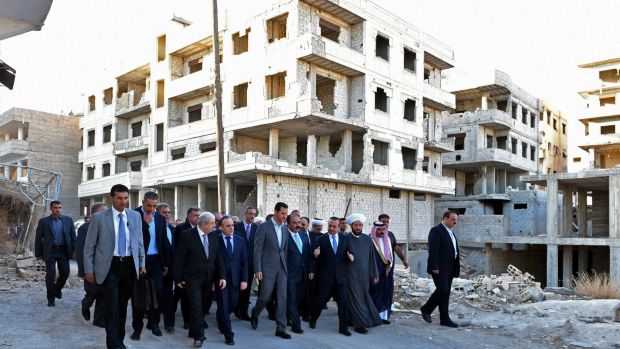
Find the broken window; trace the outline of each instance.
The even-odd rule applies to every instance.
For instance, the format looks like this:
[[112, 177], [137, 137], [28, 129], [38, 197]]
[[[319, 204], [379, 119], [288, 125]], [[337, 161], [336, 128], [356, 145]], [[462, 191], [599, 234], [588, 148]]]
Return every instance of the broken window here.
[[157, 96], [156, 107], [159, 108], [163, 107], [164, 105], [164, 89], [165, 85], [164, 80], [158, 80], [157, 83]]
[[389, 144], [387, 143], [376, 140], [372, 140], [372, 143], [374, 147], [373, 158], [373, 162], [374, 164], [383, 165], [388, 165]]
[[104, 105], [110, 105], [112, 104], [113, 94], [113, 90], [110, 86], [110, 88], [104, 90], [104, 95], [103, 102], [104, 100]]
[[247, 82], [242, 84], [234, 86], [233, 93], [233, 98], [234, 102], [233, 109], [244, 108], [242, 107], [247, 107], [247, 96], [248, 84]]
[[317, 99], [321, 102], [321, 112], [331, 115], [334, 115], [335, 110], [337, 106], [336, 106], [334, 98], [336, 82], [335, 80], [316, 74], [316, 95]]
[[415, 122], [416, 120], [416, 101], [412, 99], [406, 99], [404, 105], [404, 119], [408, 121]]
[[156, 125], [156, 147], [155, 151], [161, 151], [163, 150], [164, 140], [164, 125], [165, 124], [161, 123]]
[[562, 134], [566, 134], [566, 124], [562, 123]]
[[375, 109], [378, 110], [388, 113], [388, 98], [386, 93], [384, 89], [378, 87], [375, 93]]
[[166, 37], [167, 36], [163, 35], [157, 38], [157, 61], [160, 62], [164, 60], [165, 60], [166, 52]]
[[615, 134], [615, 125], [608, 125], [604, 126], [601, 126], [600, 130], [600, 134], [603, 135], [611, 134]]
[[108, 125], [103, 127], [103, 144], [108, 143], [111, 141], [112, 125]]
[[203, 57], [202, 57], [188, 61], [188, 70], [189, 74], [191, 74], [202, 70], [203, 66]]
[[389, 198], [394, 199], [400, 199], [401, 197], [401, 191], [399, 190], [395, 190], [391, 189], [393, 190], [389, 190]]
[[517, 120], [517, 105], [516, 103], [512, 103], [512, 118], [516, 120]]
[[111, 167], [110, 163], [104, 163], [102, 166], [102, 177], [105, 177], [110, 176]]
[[171, 150], [171, 159], [174, 160], [181, 159], [185, 157], [185, 147], [181, 148]]
[[534, 113], [531, 113], [530, 116], [530, 127], [535, 128], [536, 122], [536, 121]]
[[506, 150], [507, 148], [507, 136], [503, 136], [501, 137], [497, 137], [497, 148]]
[[430, 70], [426, 68], [424, 70], [424, 75], [423, 79], [425, 83], [426, 82], [429, 83], [430, 79]]
[[287, 32], [286, 24], [288, 16], [288, 12], [278, 16], [267, 20], [267, 39], [269, 44], [277, 40], [282, 39], [286, 37], [286, 30]]
[[246, 28], [245, 35], [241, 35], [240, 31], [232, 35], [233, 44], [233, 53], [234, 55], [238, 55], [240, 54], [248, 51], [249, 37], [250, 28]]
[[94, 177], [95, 170], [94, 166], [88, 166], [87, 169], [87, 180], [91, 180], [95, 178]]
[[90, 130], [87, 135], [88, 147], [91, 147], [95, 145], [95, 130]]
[[131, 124], [131, 137], [140, 137], [142, 134], [142, 121], [138, 121]]
[[216, 150], [216, 142], [206, 142], [208, 143], [203, 143], [199, 145], [199, 149], [201, 153], [205, 153], [207, 152]]
[[553, 121], [553, 129], [556, 130], [557, 130], [557, 119], [554, 118]]
[[521, 145], [522, 150], [521, 148], [522, 156], [523, 158], [527, 158], [527, 154], [528, 146], [527, 144], [523, 142]]
[[[422, 167], [422, 171], [425, 173], [428, 173], [429, 171], [429, 165], [430, 159], [428, 156], [424, 156], [423, 159]], [[456, 158], [457, 161], [460, 160], [460, 155], [457, 155]]]
[[414, 170], [416, 169], [417, 161], [417, 150], [404, 147], [401, 148], [402, 152], [404, 167], [404, 169]]
[[465, 146], [465, 140], [466, 134], [462, 133], [464, 134], [452, 134], [447, 136], [452, 137], [454, 137], [455, 141], [455, 150], [464, 150]]
[[531, 161], [535, 161], [536, 149], [534, 146], [530, 146], [530, 159]]
[[285, 96], [285, 86], [286, 72], [282, 72], [272, 75], [266, 76], [266, 99], [269, 100]]
[[486, 147], [489, 148], [493, 148], [493, 136], [491, 135], [486, 135]]
[[404, 50], [404, 69], [414, 72], [416, 71], [416, 52], [405, 47]]
[[381, 58], [387, 61], [389, 61], [389, 39], [386, 37], [378, 34], [376, 37], [376, 56]]
[[90, 95], [88, 99], [89, 107], [89, 111], [94, 111], [96, 108], [96, 100], [94, 95]]
[[527, 203], [515, 203], [513, 207], [514, 207], [515, 210], [520, 209], [527, 209], [528, 206]]
[[615, 96], [610, 96], [612, 97], [601, 97], [599, 98], [600, 106], [611, 105], [615, 105]]
[[522, 123], [526, 125], [527, 125], [528, 116], [528, 112], [527, 109], [523, 108], [522, 109]]
[[187, 107], [188, 119], [188, 123], [196, 122], [201, 120], [202, 103], [198, 104]]
[[321, 36], [338, 43], [340, 41], [338, 40], [340, 33], [340, 27], [337, 25], [321, 18], [319, 22], [320, 32], [321, 32]]
[[142, 167], [142, 161], [138, 160], [139, 161], [134, 161], [130, 162], [130, 171], [135, 172], [140, 172]]

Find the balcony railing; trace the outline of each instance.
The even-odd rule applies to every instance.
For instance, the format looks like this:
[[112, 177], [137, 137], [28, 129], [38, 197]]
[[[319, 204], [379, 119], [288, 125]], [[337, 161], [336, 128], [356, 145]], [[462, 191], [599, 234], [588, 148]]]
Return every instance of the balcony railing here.
[[148, 136], [138, 136], [140, 137], [135, 137], [128, 139], [117, 141], [114, 144], [114, 150], [115, 154], [122, 154], [137, 153], [149, 150], [148, 149]]
[[148, 95], [147, 90], [141, 94], [139, 99], [135, 99], [135, 91], [128, 91], [130, 92], [123, 93], [121, 97], [117, 98], [115, 116], [118, 117], [128, 117], [143, 113], [150, 111], [150, 104], [148, 99]]

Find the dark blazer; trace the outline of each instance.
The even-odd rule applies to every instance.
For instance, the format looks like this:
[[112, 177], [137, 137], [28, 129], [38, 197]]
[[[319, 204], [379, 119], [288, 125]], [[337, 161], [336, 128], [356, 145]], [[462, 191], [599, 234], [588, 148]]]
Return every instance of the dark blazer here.
[[288, 283], [296, 283], [305, 281], [310, 270], [311, 258], [313, 252], [310, 247], [310, 243], [309, 238], [306, 232], [298, 232], [302, 242], [302, 249], [303, 253], [299, 251], [298, 247], [294, 240], [290, 235], [290, 232], [286, 231], [289, 235], [288, 244], [287, 269], [288, 267]]
[[[52, 218], [50, 215], [39, 220], [36, 231], [35, 244], [35, 257], [43, 257], [46, 261], [50, 258], [53, 242]], [[74, 223], [71, 217], [67, 216], [61, 216], [66, 249], [67, 254], [69, 258], [73, 258], [75, 242], [76, 237]]]
[[221, 234], [218, 237], [220, 251], [223, 257], [226, 268], [226, 273], [227, 287], [232, 287], [239, 288], [241, 282], [248, 282], [248, 255], [245, 241], [240, 237], [236, 235], [232, 235], [233, 249], [233, 255], [229, 257], [225, 242]]
[[258, 225], [254, 223], [251, 224], [250, 233], [250, 239], [248, 240], [246, 236], [245, 229], [245, 222], [244, 221], [237, 223], [234, 227], [234, 233], [242, 238], [246, 245], [246, 249], [248, 253], [248, 272], [253, 274], [253, 258], [254, 242]]
[[460, 273], [460, 256], [458, 240], [456, 244], [457, 248], [457, 258], [454, 257], [455, 253], [453, 244], [447, 229], [440, 223], [430, 230], [428, 238], [428, 256], [427, 271], [430, 275], [432, 270], [439, 270], [441, 274], [447, 273], [454, 277], [458, 277]]
[[346, 252], [349, 248], [349, 236], [338, 233], [339, 239], [337, 253], [334, 254], [331, 244], [331, 240], [330, 235], [326, 233], [317, 238], [315, 248], [320, 246], [320, 253], [319, 257], [314, 259], [312, 266], [311, 271], [317, 274], [317, 288], [326, 287], [330, 287], [335, 280], [340, 285], [344, 285], [348, 283], [347, 274], [349, 261]]
[[265, 278], [276, 277], [280, 267], [284, 269], [285, 275], [287, 274], [287, 265], [288, 239], [290, 236], [288, 233], [288, 226], [283, 223], [281, 228], [282, 238], [282, 245], [278, 246], [277, 234], [272, 219], [260, 225], [257, 230], [254, 247], [254, 272], [262, 272]]
[[175, 252], [176, 252], [177, 247], [184, 234], [182, 234], [182, 233], [191, 229], [192, 229], [192, 227], [190, 223], [186, 220], [185, 222], [178, 225], [174, 228], [174, 244]]
[[78, 269], [78, 277], [85, 277], [84, 268], [84, 257], [83, 255], [85, 242], [88, 229], [90, 222], [86, 222], [79, 227], [77, 231], [77, 237], [75, 243], [75, 250], [76, 258]]
[[220, 251], [218, 241], [218, 236], [212, 233], [208, 233], [209, 249], [209, 259], [205, 253], [202, 240], [196, 227], [188, 230], [183, 233], [184, 237], [177, 242], [176, 252], [173, 270], [173, 274], [176, 284], [184, 281], [189, 283], [206, 281], [208, 285], [217, 278], [222, 279], [226, 279], [226, 270], [223, 257]]
[[[153, 218], [155, 221], [155, 226], [156, 248], [157, 248], [161, 266], [168, 267], [170, 264], [168, 257], [168, 252], [166, 244], [164, 242], [164, 238], [166, 235], [166, 225], [167, 225], [165, 217], [158, 213], [154, 213]], [[151, 238], [149, 230], [149, 225], [146, 221], [142, 220], [142, 228], [144, 245], [145, 255], [148, 254], [148, 249], [150, 242]], [[134, 210], [140, 213], [141, 217], [143, 217], [143, 212], [142, 207], [139, 207]]]
[[[164, 246], [164, 250], [166, 254], [166, 257], [165, 257], [168, 262], [168, 267], [172, 267], [174, 259], [175, 253], [174, 255], [175, 249], [174, 251], [175, 237], [175, 228], [170, 225], [166, 223], [164, 230], [163, 242]], [[167, 235], [167, 229], [170, 229], [172, 241], [169, 241]]]
[[317, 238], [325, 234], [322, 233], [306, 232], [308, 235], [310, 242], [311, 248], [314, 250], [316, 243]]

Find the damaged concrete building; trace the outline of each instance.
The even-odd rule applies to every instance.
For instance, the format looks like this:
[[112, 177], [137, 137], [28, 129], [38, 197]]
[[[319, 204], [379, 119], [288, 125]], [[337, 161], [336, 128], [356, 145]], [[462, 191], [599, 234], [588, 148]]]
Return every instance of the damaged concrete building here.
[[[83, 177], [79, 189], [82, 208], [103, 199], [113, 184], [122, 183], [129, 186], [131, 206], [137, 206], [142, 191], [152, 188], [161, 194], [162, 200], [172, 205], [174, 216], [183, 219], [188, 206], [197, 204], [205, 210], [217, 210], [214, 89], [214, 55], [218, 55], [222, 71], [226, 200], [227, 212], [240, 214], [247, 205], [256, 205], [261, 215], [268, 215], [276, 201], [284, 201], [305, 215], [327, 217], [363, 212], [371, 221], [384, 211], [392, 216], [391, 228], [401, 242], [424, 239], [433, 223], [433, 197], [454, 193], [454, 178], [443, 176], [441, 153], [454, 150], [454, 142], [442, 136], [441, 113], [455, 107], [455, 96], [442, 88], [442, 71], [454, 67], [454, 54], [449, 47], [370, 1], [301, 1], [275, 1], [265, 9], [247, 15], [221, 16], [219, 38], [212, 38], [212, 23], [172, 23], [178, 27], [161, 33], [155, 38], [153, 54], [142, 65], [115, 75], [85, 100], [86, 112], [81, 122], [84, 138], [80, 159], [83, 167]], [[213, 52], [213, 40], [219, 40], [220, 52]]]
[[568, 154], [567, 134], [568, 130], [566, 117], [561, 112], [554, 109], [548, 103], [543, 101], [539, 119], [539, 130], [542, 140], [539, 151], [539, 165], [540, 173], [547, 174], [567, 172]]

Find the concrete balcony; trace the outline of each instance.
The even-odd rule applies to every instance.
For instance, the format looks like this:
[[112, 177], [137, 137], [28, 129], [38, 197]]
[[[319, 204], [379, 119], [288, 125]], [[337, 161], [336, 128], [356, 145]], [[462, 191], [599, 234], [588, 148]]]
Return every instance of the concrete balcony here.
[[[201, 95], [206, 94], [211, 89], [212, 89], [215, 82], [215, 73], [210, 69], [210, 65], [206, 64], [204, 65], [202, 70], [171, 80], [167, 89], [166, 98], [175, 98], [185, 100]], [[221, 75], [221, 80], [224, 81], [224, 74]], [[223, 66], [220, 71], [224, 71]]]
[[454, 137], [445, 138], [440, 140], [429, 140], [425, 138], [424, 145], [424, 149], [427, 150], [442, 153], [450, 152], [454, 151], [455, 145], [455, 141]]
[[122, 156], [131, 156], [148, 153], [149, 140], [148, 136], [142, 136], [140, 137], [135, 137], [128, 139], [117, 141], [114, 144], [114, 154]]
[[451, 114], [448, 118], [444, 118], [444, 122], [443, 126], [450, 126], [468, 123], [475, 123], [486, 128], [497, 130], [510, 130], [518, 133], [531, 139], [535, 139], [539, 142], [542, 142], [542, 137], [537, 133], [536, 129], [529, 126], [521, 122], [520, 115], [518, 119], [514, 119], [504, 111], [496, 109], [490, 109], [486, 110], [477, 110], [473, 112], [467, 112]]
[[443, 90], [428, 83], [424, 82], [423, 85], [423, 95], [424, 99], [423, 103], [428, 106], [442, 110], [455, 109], [455, 95], [447, 91]]
[[95, 159], [112, 155], [114, 151], [113, 143], [111, 142], [99, 145], [87, 147], [86, 149], [79, 151], [78, 156], [78, 162], [85, 163], [83, 162], [88, 162]]
[[524, 158], [520, 155], [514, 154], [507, 150], [495, 148], [484, 148], [486, 149], [466, 150], [461, 150], [442, 154], [442, 162], [444, 167], [452, 168], [460, 170], [474, 170], [483, 165], [487, 165], [505, 169], [516, 172], [537, 172], [537, 163], [528, 158]]
[[[585, 121], [600, 118], [612, 117], [616, 116], [620, 117], [620, 105], [614, 104], [613, 105], [607, 104], [609, 105], [600, 106], [596, 105], [591, 107], [584, 110], [582, 114], [579, 118], [579, 120]], [[594, 102], [598, 104], [598, 100]]]
[[591, 134], [584, 137], [582, 143], [578, 145], [582, 150], [588, 151], [589, 149], [616, 148], [620, 145], [620, 134], [616, 133], [617, 134], [612, 134], [600, 135], [602, 134], [595, 135]]
[[10, 163], [22, 159], [27, 156], [29, 147], [29, 141], [25, 140], [12, 139], [4, 142], [0, 144], [0, 163]]
[[313, 33], [308, 33], [301, 36], [297, 39], [297, 58], [329, 70], [351, 77], [359, 76], [364, 74], [364, 67], [366, 58], [364, 54], [360, 52]]
[[116, 105], [115, 116], [119, 118], [128, 118], [133, 116], [150, 112], [150, 103], [148, 99], [148, 92], [143, 92], [139, 97], [135, 95], [135, 91], [130, 91], [123, 94], [121, 97], [117, 98]]
[[81, 182], [78, 188], [78, 197], [86, 197], [98, 195], [105, 195], [109, 194], [110, 188], [116, 184], [122, 184], [126, 186], [131, 190], [137, 190], [142, 188], [142, 172], [126, 172], [96, 179], [89, 180]]
[[216, 151], [212, 151], [198, 155], [171, 161], [151, 166], [145, 167], [142, 172], [145, 178], [143, 185], [149, 187], [177, 183], [181, 183], [188, 182], [207, 177], [213, 177], [217, 175], [217, 155]]
[[455, 180], [449, 177], [437, 176], [418, 170], [409, 170], [405, 169], [401, 171], [390, 171], [389, 166], [386, 166], [374, 164], [370, 177], [370, 183], [373, 185], [387, 186], [388, 187], [416, 191], [423, 192], [427, 192], [439, 194], [448, 194], [453, 195], [455, 191]]

